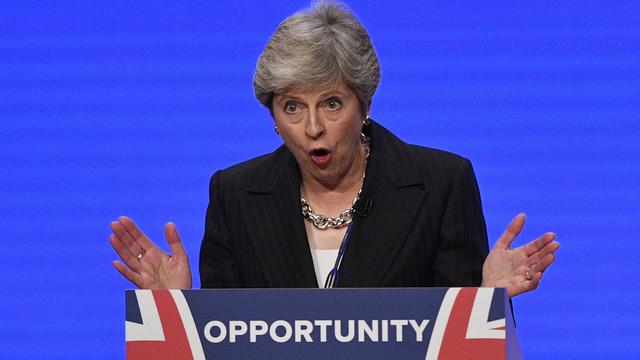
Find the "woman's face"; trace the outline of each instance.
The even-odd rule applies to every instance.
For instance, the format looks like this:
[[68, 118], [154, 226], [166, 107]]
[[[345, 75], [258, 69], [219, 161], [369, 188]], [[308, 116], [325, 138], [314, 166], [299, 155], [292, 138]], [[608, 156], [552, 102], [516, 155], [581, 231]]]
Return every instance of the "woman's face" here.
[[362, 161], [360, 138], [363, 117], [357, 95], [341, 80], [334, 84], [320, 89], [305, 91], [292, 90], [273, 97], [273, 115], [280, 134], [289, 150], [294, 154], [305, 180], [313, 179], [326, 185], [336, 186], [349, 175], [357, 174]]

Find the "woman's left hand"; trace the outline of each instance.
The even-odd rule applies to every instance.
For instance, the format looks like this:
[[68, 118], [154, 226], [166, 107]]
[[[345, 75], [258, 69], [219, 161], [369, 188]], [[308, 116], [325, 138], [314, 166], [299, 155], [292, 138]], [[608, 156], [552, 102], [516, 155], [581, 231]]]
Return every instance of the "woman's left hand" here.
[[511, 244], [524, 227], [526, 217], [525, 214], [518, 214], [511, 222], [484, 261], [482, 287], [501, 287], [506, 288], [509, 295], [511, 297], [533, 290], [537, 288], [544, 272], [555, 260], [554, 252], [558, 250], [560, 245], [555, 240], [557, 236], [553, 233], [547, 233], [525, 245], [514, 249], [509, 248]]

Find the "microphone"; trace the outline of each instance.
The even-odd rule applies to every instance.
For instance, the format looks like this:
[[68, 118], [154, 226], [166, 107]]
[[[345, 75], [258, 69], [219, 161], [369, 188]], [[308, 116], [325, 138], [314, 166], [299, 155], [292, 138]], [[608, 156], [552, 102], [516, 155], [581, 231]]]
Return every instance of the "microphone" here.
[[372, 199], [367, 197], [363, 197], [358, 200], [353, 209], [355, 214], [361, 217], [367, 217], [369, 214], [371, 210], [372, 206]]

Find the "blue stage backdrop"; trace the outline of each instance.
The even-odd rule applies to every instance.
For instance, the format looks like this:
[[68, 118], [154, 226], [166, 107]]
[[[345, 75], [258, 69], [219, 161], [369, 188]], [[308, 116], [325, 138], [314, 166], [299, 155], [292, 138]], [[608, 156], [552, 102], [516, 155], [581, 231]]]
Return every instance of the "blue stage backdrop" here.
[[[209, 176], [216, 170], [273, 150], [280, 144], [269, 115], [253, 97], [252, 80], [255, 61], [272, 32], [284, 17], [305, 6], [306, 2], [230, 1], [159, 2], [155, 1], [24, 1], [3, 2], [0, 18], [0, 222], [1, 236], [0, 359], [122, 358], [124, 354], [124, 289], [132, 287], [110, 265], [116, 256], [107, 242], [108, 223], [120, 215], [132, 216], [151, 237], [166, 248], [162, 234], [163, 223], [174, 220], [180, 230], [197, 277], [198, 250], [203, 231]], [[472, 160], [477, 174], [492, 245], [512, 217], [523, 210], [529, 216], [520, 244], [550, 230], [558, 233], [562, 248], [538, 291], [513, 299], [523, 352], [529, 359], [638, 359], [638, 271], [640, 149], [640, 9], [637, 1], [472, 2], [354, 1], [350, 4], [370, 32], [382, 65], [382, 83], [374, 98], [372, 116], [408, 142], [454, 151]]]

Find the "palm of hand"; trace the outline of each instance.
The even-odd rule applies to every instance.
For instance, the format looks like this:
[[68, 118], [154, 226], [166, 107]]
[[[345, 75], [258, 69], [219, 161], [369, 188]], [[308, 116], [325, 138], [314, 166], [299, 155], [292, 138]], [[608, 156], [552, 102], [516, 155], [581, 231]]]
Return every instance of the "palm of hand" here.
[[489, 254], [485, 261], [483, 268], [483, 278], [492, 279], [492, 287], [501, 287], [506, 288], [511, 297], [529, 290], [527, 281], [525, 282], [528, 268], [526, 264], [527, 257], [521, 249], [494, 249]]
[[155, 289], [180, 289], [191, 288], [191, 273], [187, 257], [172, 256], [155, 247], [146, 251], [141, 262], [147, 266], [143, 266], [141, 273], [141, 284], [140, 288]]
[[165, 226], [165, 234], [173, 255], [166, 253], [156, 246], [147, 236], [143, 234], [131, 220], [122, 216], [118, 221], [110, 224], [114, 234], [108, 237], [113, 247], [123, 261], [114, 261], [113, 265], [121, 274], [139, 288], [144, 289], [190, 289], [192, 285], [192, 280], [189, 262], [174, 224], [170, 223]]
[[525, 245], [514, 249], [509, 247], [524, 226], [525, 218], [523, 213], [514, 218], [487, 257], [483, 266], [483, 286], [498, 287], [506, 288], [508, 293], [512, 297], [533, 290], [538, 286], [544, 272], [555, 259], [554, 252], [559, 249], [559, 244], [555, 241], [556, 235], [552, 233], [547, 233]]

